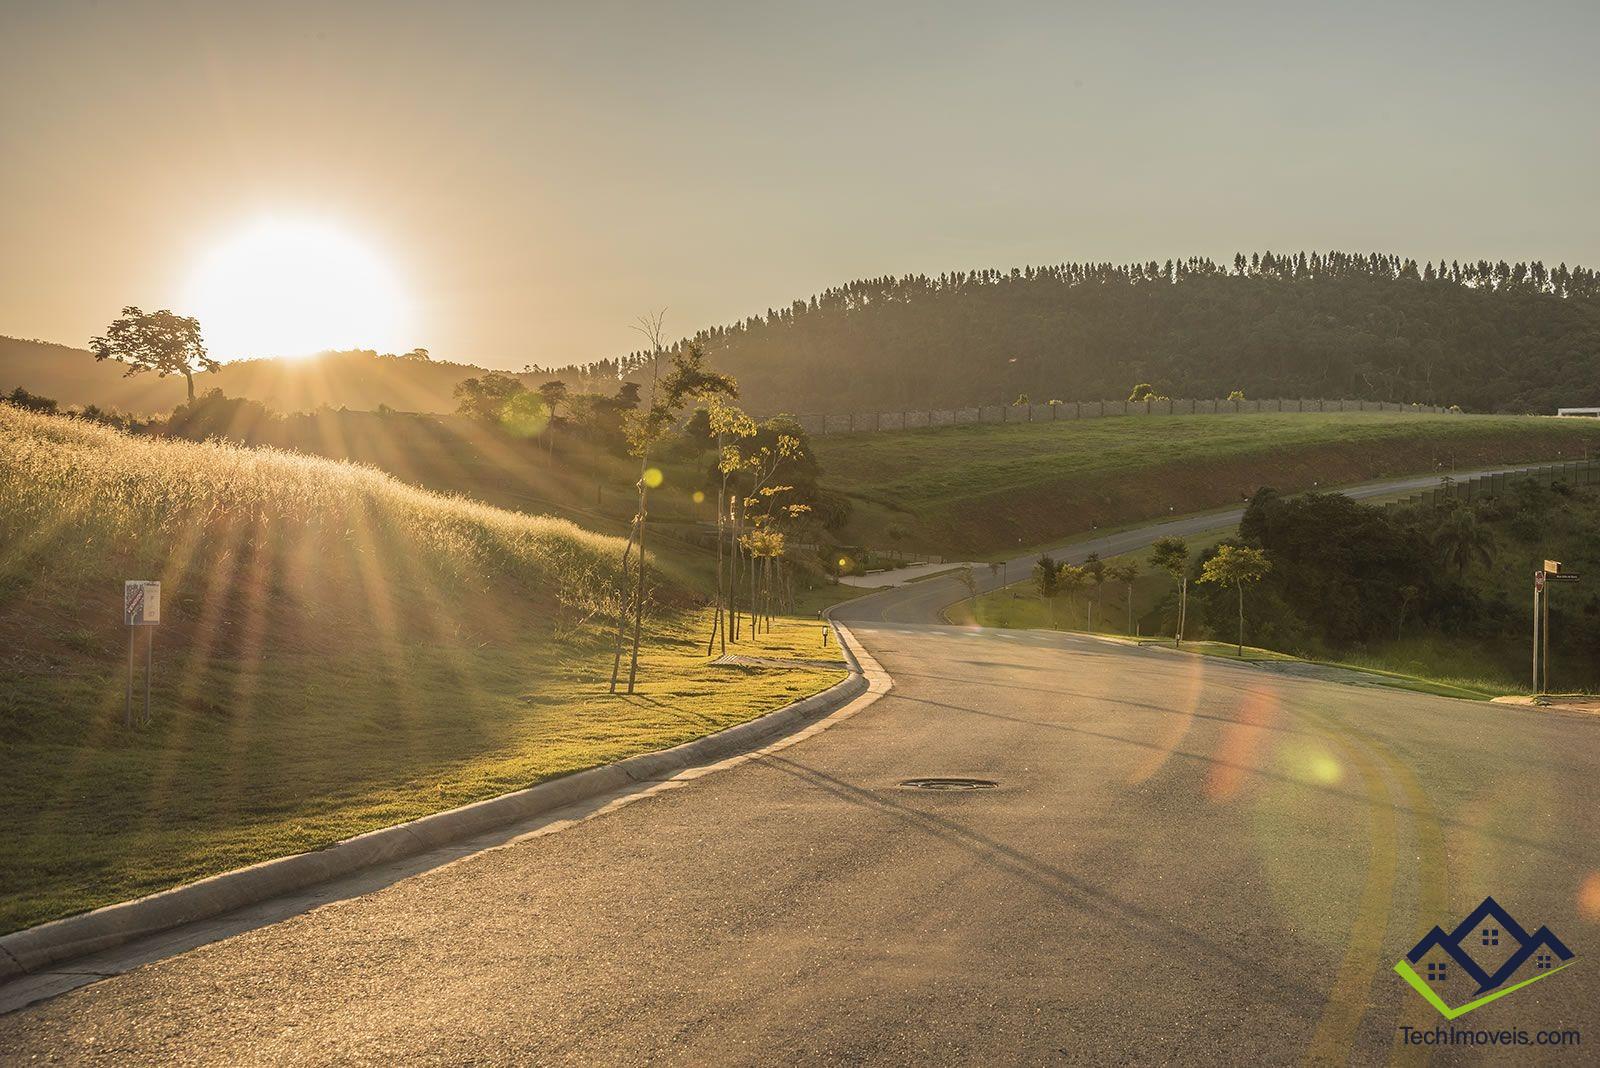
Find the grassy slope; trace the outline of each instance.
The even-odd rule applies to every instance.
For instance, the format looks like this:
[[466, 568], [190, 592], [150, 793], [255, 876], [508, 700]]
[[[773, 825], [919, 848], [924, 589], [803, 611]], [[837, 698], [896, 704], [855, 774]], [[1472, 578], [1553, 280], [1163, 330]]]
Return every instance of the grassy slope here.
[[[1485, 668], [1482, 648], [1463, 650], [1457, 644], [1430, 638], [1417, 638], [1374, 651], [1330, 661], [1305, 662], [1355, 669], [1375, 675], [1374, 684], [1474, 700], [1521, 691], [1510, 677]], [[1148, 642], [1154, 637], [1170, 639], [1171, 621], [1164, 618], [1171, 605], [1175, 582], [1167, 575], [1151, 566], [1149, 549], [1106, 559], [1108, 563], [1128, 561], [1137, 564], [1141, 572], [1133, 584], [1131, 617], [1126, 586], [1109, 582], [1101, 590], [1093, 615], [1093, 633]], [[1036, 592], [1030, 579], [988, 592], [951, 607], [945, 615], [954, 624], [1019, 629], [1089, 630], [1091, 592], [1049, 603]], [[1186, 640], [1181, 648], [1195, 654], [1237, 659], [1237, 646], [1225, 640]], [[1186, 538], [1195, 558], [1235, 531], [1232, 527]], [[1246, 645], [1243, 660], [1302, 661], [1291, 654]]]
[[[719, 729], [828, 685], [843, 673], [809, 668], [752, 671], [710, 667], [696, 638], [704, 624], [682, 588], [662, 588], [663, 609], [644, 657], [646, 685], [631, 698], [603, 694], [611, 657], [599, 621], [612, 601], [619, 542], [556, 520], [524, 516], [415, 489], [367, 468], [277, 453], [144, 439], [0, 406], [0, 851], [0, 932], [339, 838]], [[127, 637], [119, 617], [122, 579], [161, 578], [166, 620], [157, 632], [153, 724], [131, 732], [121, 726]], [[792, 622], [740, 652], [817, 655], [817, 625]]]
[[870, 433], [821, 437], [814, 444], [828, 484], [854, 497], [855, 511], [844, 540], [877, 546], [899, 545], [957, 556], [991, 555], [1060, 538], [1075, 531], [1233, 504], [1265, 484], [1289, 491], [1434, 470], [1581, 456], [1586, 448], [1600, 448], [1600, 422], [1505, 416], [1423, 416], [1392, 413], [1340, 413], [1113, 418], [1050, 424], [976, 425], [899, 433]]

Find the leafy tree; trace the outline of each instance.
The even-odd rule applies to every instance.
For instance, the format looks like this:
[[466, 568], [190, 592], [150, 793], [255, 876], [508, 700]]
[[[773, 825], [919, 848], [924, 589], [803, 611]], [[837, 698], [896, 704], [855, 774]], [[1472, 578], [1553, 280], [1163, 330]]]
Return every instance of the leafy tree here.
[[198, 319], [176, 315], [167, 309], [146, 313], [136, 306], [125, 306], [121, 317], [113, 321], [105, 334], [90, 339], [89, 348], [97, 361], [111, 360], [127, 365], [125, 377], [152, 370], [162, 379], [170, 374], [183, 374], [187, 387], [187, 400], [192, 403], [195, 399], [194, 375], [202, 371], [215, 371], [221, 365], [207, 354]]
[[977, 622], [977, 580], [972, 566], [968, 564], [958, 571], [956, 577], [967, 593], [967, 599], [971, 604], [974, 621]]
[[58, 409], [58, 404], [56, 400], [33, 393], [18, 385], [8, 394], [0, 396], [0, 400], [15, 407], [48, 414], [54, 414]]
[[1151, 558], [1153, 566], [1165, 571], [1179, 583], [1179, 607], [1174, 639], [1175, 648], [1181, 644], [1185, 628], [1187, 604], [1187, 572], [1190, 549], [1184, 539], [1174, 536], [1167, 536], [1159, 539], [1153, 544]]
[[1094, 631], [1094, 614], [1099, 605], [1102, 587], [1107, 577], [1106, 566], [1097, 552], [1091, 552], [1081, 566], [1086, 584], [1092, 589], [1092, 596], [1089, 601], [1088, 630]]
[[457, 402], [458, 413], [483, 423], [494, 425], [500, 424], [506, 412], [506, 406], [513, 399], [527, 391], [519, 379], [503, 372], [492, 371], [480, 377], [468, 377], [454, 386], [453, 395]]
[[538, 386], [537, 391], [549, 410], [552, 420], [556, 417], [558, 406], [565, 402], [569, 394], [569, 388], [566, 383], [559, 380], [550, 380]]
[[1228, 394], [1226, 400], [1235, 402], [1247, 400], [1247, 398], [1243, 390], [1235, 389]]
[[1108, 565], [1105, 572], [1107, 580], [1124, 584], [1127, 599], [1126, 620], [1126, 632], [1132, 636], [1134, 629], [1132, 603], [1133, 585], [1139, 574], [1139, 564], [1133, 560], [1126, 560]]
[[1036, 590], [1046, 605], [1053, 627], [1056, 622], [1055, 602], [1061, 591], [1060, 582], [1059, 566], [1053, 558], [1046, 554], [1040, 557], [1033, 569], [1033, 578]]
[[1235, 544], [1223, 544], [1203, 566], [1199, 582], [1235, 587], [1238, 598], [1238, 653], [1243, 656], [1244, 618], [1243, 590], [1245, 586], [1260, 582], [1270, 570], [1270, 563], [1263, 550]]
[[706, 433], [715, 440], [717, 451], [717, 601], [706, 655], [711, 655], [713, 643], [720, 639], [725, 653], [729, 627], [737, 622], [735, 592], [738, 587], [738, 553], [736, 540], [731, 551], [733, 571], [725, 583], [724, 546], [739, 533], [734, 525], [733, 499], [729, 492], [729, 479], [747, 466], [747, 462], [739, 444], [757, 435], [757, 424], [740, 409], [720, 397], [713, 397], [710, 404], [696, 413], [705, 417]]
[[1064, 562], [1058, 569], [1057, 585], [1061, 594], [1067, 597], [1070, 604], [1076, 594], [1082, 590], [1088, 582], [1088, 576], [1083, 567]]
[[[647, 409], [628, 411], [624, 426], [631, 452], [640, 459], [640, 476], [637, 483], [638, 507], [623, 557], [622, 574], [627, 574], [630, 551], [637, 545], [638, 563], [632, 599], [633, 630], [627, 692], [633, 694], [636, 684], [647, 566], [645, 547], [649, 489], [660, 481], [660, 473], [651, 468], [652, 452], [675, 423], [684, 406], [693, 400], [719, 396], [737, 396], [737, 385], [731, 376], [710, 369], [706, 364], [704, 351], [697, 345], [681, 346], [670, 354], [671, 367], [665, 378], [658, 377], [659, 357], [665, 349], [661, 313], [640, 319], [638, 327], [650, 340], [657, 358], [653, 363], [650, 400]], [[620, 616], [610, 690], [616, 692], [621, 657], [624, 617]]]
[[538, 386], [537, 391], [544, 405], [550, 425], [546, 435], [547, 449], [547, 456], [553, 460], [554, 442], [554, 428], [558, 406], [566, 401], [569, 391], [568, 385], [560, 380], [549, 380]]

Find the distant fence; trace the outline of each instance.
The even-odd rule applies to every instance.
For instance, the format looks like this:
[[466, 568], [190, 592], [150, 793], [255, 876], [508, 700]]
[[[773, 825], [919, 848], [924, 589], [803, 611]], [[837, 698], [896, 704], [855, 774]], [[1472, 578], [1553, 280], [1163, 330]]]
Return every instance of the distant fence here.
[[1424, 505], [1437, 506], [1456, 501], [1470, 502], [1500, 495], [1519, 483], [1532, 482], [1544, 485], [1562, 483], [1572, 486], [1600, 485], [1600, 460], [1584, 460], [1528, 467], [1523, 469], [1441, 482], [1438, 486], [1390, 503], [1394, 506]]
[[1031, 423], [1080, 420], [1106, 417], [1223, 414], [1262, 412], [1313, 413], [1324, 412], [1389, 412], [1423, 414], [1450, 414], [1450, 409], [1439, 406], [1374, 401], [1310, 399], [1240, 400], [1205, 400], [1163, 399], [1150, 401], [1092, 401], [1045, 404], [998, 405], [949, 409], [922, 409], [799, 415], [798, 420], [811, 435], [903, 430], [980, 423]]

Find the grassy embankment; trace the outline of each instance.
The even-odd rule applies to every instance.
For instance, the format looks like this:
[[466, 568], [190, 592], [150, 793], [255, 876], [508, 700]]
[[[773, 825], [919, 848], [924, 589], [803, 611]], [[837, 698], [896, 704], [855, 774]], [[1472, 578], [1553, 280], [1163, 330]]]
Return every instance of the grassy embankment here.
[[[1561, 558], [1565, 569], [1588, 577], [1600, 571], [1600, 491], [1578, 488], [1561, 491], [1533, 484], [1472, 506], [1487, 537], [1484, 560], [1472, 562], [1459, 576], [1498, 622], [1486, 634], [1482, 628], [1441, 630], [1412, 625], [1402, 637], [1322, 655], [1308, 661], [1382, 674], [1387, 684], [1455, 696], [1482, 697], [1527, 692], [1528, 635], [1525, 626], [1531, 573], [1548, 557]], [[1600, 615], [1600, 596], [1585, 582], [1554, 587], [1551, 598], [1556, 639], [1551, 658], [1550, 686], [1557, 692], [1595, 688], [1593, 620]], [[1086, 595], [1049, 604], [1036, 593], [1029, 579], [951, 608], [951, 620], [1000, 627], [1082, 629], [1087, 626]], [[1122, 557], [1140, 564], [1141, 576], [1135, 583], [1131, 621], [1124, 587], [1113, 583], [1103, 587], [1095, 630], [1110, 635], [1171, 633], [1175, 582], [1150, 566], [1148, 550]], [[1184, 643], [1193, 651], [1222, 656], [1236, 656], [1231, 632], [1208, 634], [1192, 610], [1190, 635], [1203, 640]], [[1188, 539], [1196, 557], [1232, 530], [1220, 531]], [[1301, 659], [1282, 652], [1246, 647], [1246, 659]]]
[[829, 486], [851, 496], [855, 512], [841, 539], [848, 543], [941, 553], [952, 558], [987, 558], [1056, 542], [1075, 532], [1237, 504], [1265, 484], [1289, 492], [1434, 471], [1585, 456], [1585, 449], [1600, 451], [1600, 423], [1590, 420], [1505, 416], [1429, 416], [1394, 413], [1274, 414], [1126, 417], [1041, 424], [975, 425], [915, 431], [818, 437], [812, 442]]
[[[670, 573], [661, 583], [639, 694], [611, 697], [604, 691], [611, 660], [604, 620], [613, 609], [620, 542], [556, 519], [525, 516], [416, 489], [369, 468], [273, 452], [141, 438], [0, 406], [0, 857], [0, 931], [10, 930], [337, 839], [715, 731], [832, 684], [843, 672], [801, 665], [779, 670], [712, 668], [703, 654], [704, 618]], [[153, 723], [130, 731], [121, 725], [128, 638], [120, 616], [123, 578], [161, 579], [165, 621], [156, 632]], [[739, 644], [739, 652], [782, 657], [820, 656], [816, 622], [785, 621], [772, 636]]]
[[[1171, 620], [1162, 617], [1170, 610], [1175, 583], [1166, 573], [1152, 568], [1147, 550], [1106, 559], [1108, 563], [1131, 561], [1139, 565], [1140, 574], [1133, 584], [1132, 615], [1128, 610], [1127, 587], [1111, 582], [1104, 586], [1089, 630], [1088, 594], [1048, 602], [1037, 593], [1030, 580], [988, 592], [950, 607], [944, 615], [953, 624], [1018, 629], [1046, 629], [1087, 633], [1145, 644], [1171, 645]], [[1301, 663], [1361, 671], [1371, 683], [1438, 695], [1478, 700], [1522, 691], [1511, 677], [1497, 672], [1486, 678], [1480, 650], [1463, 651], [1432, 635], [1334, 659], [1311, 659], [1246, 644], [1241, 657], [1237, 644], [1222, 639], [1202, 638], [1183, 641], [1181, 649], [1189, 653], [1238, 660]], [[1220, 530], [1187, 539], [1196, 557], [1233, 532]]]

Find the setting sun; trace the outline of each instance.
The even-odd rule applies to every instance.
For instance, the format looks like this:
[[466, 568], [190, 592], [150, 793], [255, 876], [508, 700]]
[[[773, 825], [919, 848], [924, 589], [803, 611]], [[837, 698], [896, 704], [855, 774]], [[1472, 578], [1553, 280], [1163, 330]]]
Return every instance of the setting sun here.
[[201, 259], [191, 275], [184, 307], [202, 323], [210, 352], [223, 360], [252, 356], [305, 356], [325, 349], [353, 348], [399, 349], [411, 346], [409, 306], [392, 266], [372, 249], [337, 227], [302, 219], [265, 218], [231, 235]]

